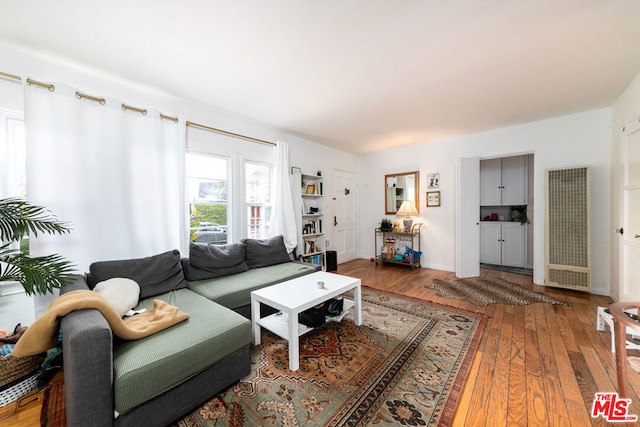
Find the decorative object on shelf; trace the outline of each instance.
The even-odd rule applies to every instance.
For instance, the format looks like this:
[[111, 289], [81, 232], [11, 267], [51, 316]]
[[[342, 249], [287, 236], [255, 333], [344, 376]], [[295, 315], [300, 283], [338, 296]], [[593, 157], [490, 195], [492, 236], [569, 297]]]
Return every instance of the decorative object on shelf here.
[[527, 215], [527, 205], [519, 205], [517, 206], [511, 206], [509, 215], [511, 220], [515, 222], [519, 222], [522, 224], [529, 223]]
[[390, 219], [386, 218], [383, 218], [381, 221], [380, 225], [380, 229], [384, 231], [391, 231], [393, 228], [393, 223]]
[[18, 242], [30, 232], [35, 236], [40, 232], [50, 234], [65, 234], [71, 230], [66, 223], [60, 221], [43, 207], [32, 204], [20, 198], [0, 199], [0, 282], [9, 281], [18, 281], [23, 287], [27, 295], [53, 293], [53, 288], [58, 288], [70, 282], [73, 278], [74, 264], [57, 254], [33, 257], [29, 256], [27, 251], [22, 248], [16, 249], [11, 247], [14, 242]]
[[440, 173], [434, 173], [432, 174], [427, 174], [427, 184], [429, 189], [433, 189], [438, 188], [440, 187], [439, 174]]
[[410, 262], [415, 260], [415, 261], [419, 260], [422, 253], [421, 251], [416, 251], [409, 247], [406, 247], [405, 252], [406, 250], [406, 254], [408, 257]]
[[426, 195], [426, 206], [429, 207], [439, 207], [440, 205], [440, 191], [435, 191], [431, 192], [427, 192]]
[[404, 216], [403, 222], [404, 226], [404, 232], [410, 233], [413, 221], [411, 216], [417, 216], [418, 212], [416, 208], [415, 203], [412, 201], [404, 200], [401, 206], [397, 213], [397, 216]]

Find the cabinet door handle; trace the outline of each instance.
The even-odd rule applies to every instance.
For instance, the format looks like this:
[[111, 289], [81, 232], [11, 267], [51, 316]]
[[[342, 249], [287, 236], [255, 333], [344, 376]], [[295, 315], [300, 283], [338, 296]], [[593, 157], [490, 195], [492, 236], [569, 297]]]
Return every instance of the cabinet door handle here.
[[338, 224], [337, 220], [337, 216], [334, 216], [334, 226], [337, 226]]

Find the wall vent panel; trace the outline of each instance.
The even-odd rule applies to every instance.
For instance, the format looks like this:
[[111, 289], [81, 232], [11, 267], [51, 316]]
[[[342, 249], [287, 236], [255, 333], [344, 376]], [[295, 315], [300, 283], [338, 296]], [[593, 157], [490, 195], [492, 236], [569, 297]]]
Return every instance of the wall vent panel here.
[[590, 185], [590, 171], [588, 167], [546, 170], [546, 216], [545, 220], [546, 262], [546, 285], [578, 290], [590, 292], [591, 286]]

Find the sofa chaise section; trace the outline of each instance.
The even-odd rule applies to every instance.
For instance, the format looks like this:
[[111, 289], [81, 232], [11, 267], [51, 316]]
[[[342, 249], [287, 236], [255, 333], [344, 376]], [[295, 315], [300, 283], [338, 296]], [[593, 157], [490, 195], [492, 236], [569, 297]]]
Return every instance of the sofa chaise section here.
[[[244, 317], [189, 290], [184, 279], [176, 280], [175, 265], [181, 272], [179, 251], [171, 251], [157, 256], [136, 260], [129, 266], [125, 260], [121, 266], [116, 262], [97, 263], [97, 268], [91, 270], [87, 282], [81, 278], [62, 288], [61, 293], [90, 288], [88, 284], [114, 277], [129, 277], [140, 282], [141, 293], [148, 297], [141, 300], [138, 308], [151, 306], [154, 298], [162, 299], [190, 315], [189, 319], [159, 333], [134, 341], [123, 341], [113, 336], [107, 322], [99, 311], [91, 309], [75, 311], [61, 319], [67, 420], [68, 426], [84, 426], [167, 425], [205, 401], [238, 381], [250, 372], [249, 346], [252, 340], [250, 322]], [[159, 269], [164, 268], [170, 281], [158, 280], [158, 275], [148, 276], [149, 280], [126, 270], [141, 263], [144, 268], [150, 261]], [[153, 289], [167, 291], [156, 295]]]
[[[154, 297], [189, 312], [189, 319], [175, 326], [140, 340], [130, 341], [114, 340], [114, 398], [115, 410], [120, 414], [125, 414], [141, 404], [158, 396], [209, 367], [214, 362], [222, 359], [249, 346], [252, 341], [250, 322], [242, 316], [187, 289], [181, 289]], [[152, 309], [152, 299], [148, 298], [140, 302], [137, 308]]]

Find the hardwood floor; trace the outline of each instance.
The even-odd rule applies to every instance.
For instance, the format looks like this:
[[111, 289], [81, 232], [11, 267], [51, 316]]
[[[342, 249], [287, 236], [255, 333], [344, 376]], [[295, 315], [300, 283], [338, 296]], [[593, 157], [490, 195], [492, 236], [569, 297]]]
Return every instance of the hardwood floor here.
[[[559, 306], [548, 304], [535, 304], [524, 306], [490, 305], [482, 308], [459, 300], [437, 297], [436, 292], [426, 287], [436, 278], [449, 279], [454, 277], [454, 273], [425, 269], [410, 270], [401, 266], [376, 266], [367, 260], [358, 260], [338, 265], [337, 273], [361, 278], [363, 286], [387, 291], [483, 314], [488, 317], [488, 322], [465, 385], [454, 420], [455, 426], [566, 426], [607, 425], [602, 418], [592, 419], [590, 413], [595, 392], [617, 391], [615, 359], [610, 350], [610, 333], [595, 331], [597, 306], [609, 306], [612, 301], [606, 297], [533, 285], [532, 277], [482, 269], [480, 277], [489, 278], [497, 277], [569, 302], [572, 306]], [[39, 425], [39, 404], [35, 403], [18, 411], [14, 417], [0, 422], [0, 426], [26, 426]], [[631, 413], [640, 415], [640, 375], [630, 370], [629, 377], [632, 399]], [[0, 417], [7, 412], [5, 407], [0, 409]]]
[[39, 393], [24, 399], [21, 403], [22, 406], [18, 408], [12, 416], [8, 417], [12, 412], [16, 402], [11, 403], [0, 408], [0, 427], [27, 427], [40, 426], [40, 416], [43, 393], [41, 390]]
[[[481, 269], [481, 278], [501, 278], [535, 291], [545, 293], [568, 302], [572, 306], [563, 306], [539, 303], [525, 306], [498, 305], [494, 304], [484, 307], [475, 306], [460, 300], [438, 297], [436, 291], [426, 288], [435, 279], [449, 279], [455, 277], [454, 273], [425, 269], [411, 270], [403, 266], [377, 265], [364, 259], [338, 265], [337, 273], [361, 278], [363, 286], [387, 291], [483, 314], [488, 317], [488, 322], [463, 391], [454, 420], [454, 426], [568, 426], [607, 425], [603, 418], [593, 419], [590, 414], [595, 393], [617, 391], [615, 356], [610, 350], [611, 332], [598, 332], [595, 327], [597, 307], [611, 305], [612, 299], [606, 297], [544, 287], [533, 284], [532, 277], [491, 270]], [[640, 414], [640, 375], [630, 370], [630, 387], [632, 391], [631, 414]]]

